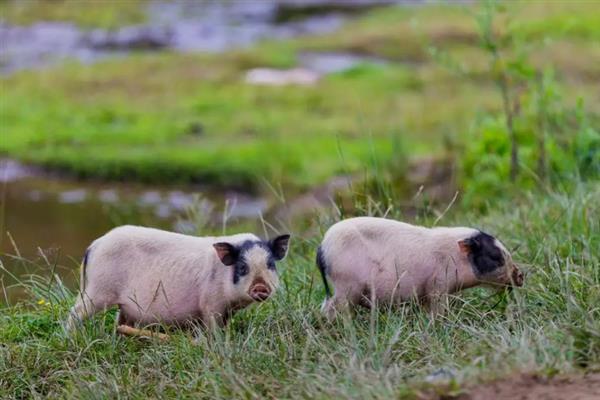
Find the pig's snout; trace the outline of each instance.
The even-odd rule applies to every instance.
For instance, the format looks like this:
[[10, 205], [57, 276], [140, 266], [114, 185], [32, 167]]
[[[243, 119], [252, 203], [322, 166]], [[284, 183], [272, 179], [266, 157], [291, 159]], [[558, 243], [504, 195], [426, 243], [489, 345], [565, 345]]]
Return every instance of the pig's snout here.
[[521, 271], [515, 266], [512, 272], [512, 282], [514, 286], [521, 287], [523, 284], [524, 280], [524, 276], [522, 271]]
[[249, 296], [254, 300], [260, 302], [268, 299], [272, 291], [270, 287], [263, 281], [259, 281], [253, 283], [250, 288], [249, 292]]

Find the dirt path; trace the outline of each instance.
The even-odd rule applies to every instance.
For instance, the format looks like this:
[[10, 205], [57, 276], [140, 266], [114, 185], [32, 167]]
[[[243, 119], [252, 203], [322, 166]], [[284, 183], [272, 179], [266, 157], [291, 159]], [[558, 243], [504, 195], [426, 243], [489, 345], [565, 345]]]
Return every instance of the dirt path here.
[[570, 400], [600, 400], [600, 373], [594, 373], [580, 376], [545, 378], [529, 374], [517, 375], [489, 383], [480, 385], [467, 390], [465, 394], [458, 396], [458, 400]]

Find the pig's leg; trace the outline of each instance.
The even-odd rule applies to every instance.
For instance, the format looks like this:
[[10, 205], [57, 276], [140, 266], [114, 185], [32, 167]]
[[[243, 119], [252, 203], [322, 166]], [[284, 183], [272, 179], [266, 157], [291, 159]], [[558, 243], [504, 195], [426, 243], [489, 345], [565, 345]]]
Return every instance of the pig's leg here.
[[338, 313], [342, 313], [348, 309], [348, 301], [343, 297], [338, 295], [334, 295], [334, 296], [325, 300], [321, 307], [322, 312], [329, 321], [334, 320]]
[[196, 326], [194, 329], [194, 336], [193, 343], [198, 344], [202, 342], [205, 335], [209, 335], [218, 330], [222, 328], [226, 325], [228, 313], [226, 312], [212, 311], [208, 311], [210, 312], [205, 312], [203, 317], [201, 320], [203, 326]]
[[448, 294], [447, 285], [444, 283], [439, 283], [434, 281], [428, 285], [426, 295], [421, 299], [421, 303], [428, 312], [434, 317], [438, 315], [443, 315], [447, 311], [448, 305]]
[[223, 315], [219, 313], [211, 313], [206, 319], [205, 324], [209, 332], [222, 328], [225, 326], [225, 319]]
[[328, 320], [331, 321], [339, 314], [347, 312], [351, 306], [360, 304], [362, 292], [352, 287], [335, 286], [334, 296], [325, 300], [321, 308], [321, 310]]
[[425, 297], [421, 299], [421, 303], [425, 310], [433, 317], [444, 314], [446, 310], [446, 302], [445, 300], [446, 296], [435, 294], [430, 294]]
[[79, 295], [74, 306], [70, 309], [69, 314], [67, 320], [65, 324], [65, 330], [69, 333], [75, 330], [78, 324], [80, 323], [88, 317], [96, 312], [93, 301], [83, 294]]
[[115, 331], [121, 325], [129, 325], [129, 322], [125, 314], [121, 308], [118, 309], [115, 319]]
[[105, 298], [102, 296], [95, 296], [93, 292], [86, 291], [79, 295], [75, 304], [71, 309], [67, 320], [64, 325], [65, 329], [68, 333], [74, 331], [78, 324], [97, 313], [97, 312], [105, 309], [111, 305], [110, 300]]

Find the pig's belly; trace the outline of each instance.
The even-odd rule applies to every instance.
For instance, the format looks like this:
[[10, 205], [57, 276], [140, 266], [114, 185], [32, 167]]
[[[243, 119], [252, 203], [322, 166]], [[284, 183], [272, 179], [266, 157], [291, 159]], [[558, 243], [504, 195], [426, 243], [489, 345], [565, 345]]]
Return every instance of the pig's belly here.
[[195, 293], [190, 295], [184, 295], [184, 293], [171, 290], [160, 291], [149, 293], [144, 293], [143, 295], [131, 293], [121, 298], [119, 305], [125, 319], [129, 323], [136, 323], [143, 324], [158, 323], [173, 324], [201, 320], [202, 316], [199, 306], [198, 296]]
[[425, 282], [412, 274], [407, 272], [403, 273], [396, 273], [396, 271], [383, 271], [375, 276], [375, 285], [373, 285], [377, 299], [385, 303], [401, 303], [421, 297], [425, 294]]

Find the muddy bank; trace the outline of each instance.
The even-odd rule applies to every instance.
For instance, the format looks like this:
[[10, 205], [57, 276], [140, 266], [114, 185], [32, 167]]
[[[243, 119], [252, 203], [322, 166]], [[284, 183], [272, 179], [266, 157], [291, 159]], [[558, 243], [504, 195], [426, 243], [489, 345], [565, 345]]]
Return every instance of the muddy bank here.
[[397, 4], [419, 3], [421, 1], [408, 0], [334, 0], [280, 0], [276, 6], [274, 16], [277, 22], [283, 22], [301, 19], [310, 16], [331, 13], [342, 13], [348, 15], [359, 14], [375, 8]]
[[453, 398], [459, 400], [537, 400], [541, 399], [548, 400], [595, 400], [600, 399], [600, 373], [591, 373], [580, 376], [562, 376], [550, 378], [546, 378], [533, 374], [522, 374], [467, 389], [465, 393], [455, 397], [439, 397], [442, 398]]

